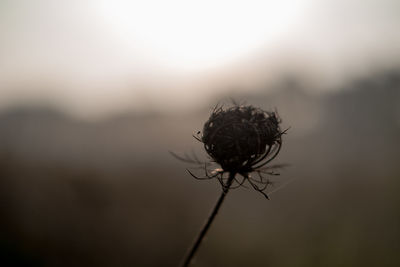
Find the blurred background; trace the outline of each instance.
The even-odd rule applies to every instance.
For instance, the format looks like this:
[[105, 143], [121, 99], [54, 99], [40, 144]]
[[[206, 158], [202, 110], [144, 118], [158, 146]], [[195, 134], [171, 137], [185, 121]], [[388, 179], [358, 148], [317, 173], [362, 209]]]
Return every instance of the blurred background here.
[[400, 266], [400, 81], [400, 2], [395, 0], [177, 1], [72, 0], [68, 1], [35, 0], [0, 0], [0, 266], [178, 266], [207, 217], [221, 191], [218, 181], [197, 181], [185, 171], [191, 166], [172, 157], [169, 152], [196, 154], [200, 158], [206, 160], [201, 144], [192, 137], [203, 125], [217, 102], [228, 103], [232, 99], [269, 110], [277, 109], [284, 129], [290, 127], [283, 140], [283, 148], [275, 163], [289, 164], [274, 181], [276, 187], [287, 185], [272, 194], [270, 202], [253, 190], [242, 188], [231, 191], [192, 266]]

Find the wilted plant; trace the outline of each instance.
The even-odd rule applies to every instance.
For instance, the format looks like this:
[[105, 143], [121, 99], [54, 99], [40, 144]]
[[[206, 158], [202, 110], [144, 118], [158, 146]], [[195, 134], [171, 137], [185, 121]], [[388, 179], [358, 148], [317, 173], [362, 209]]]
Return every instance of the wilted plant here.
[[[271, 171], [272, 167], [265, 166], [270, 162], [278, 155], [282, 145], [282, 136], [285, 132], [280, 129], [280, 120], [276, 112], [268, 112], [250, 105], [246, 106], [236, 105], [225, 109], [221, 106], [216, 106], [207, 122], [204, 125], [202, 133], [199, 131], [195, 137], [199, 141], [203, 143], [206, 151], [211, 158], [211, 162], [207, 163], [201, 163], [196, 157], [192, 158], [187, 156], [183, 157], [173, 154], [176, 157], [186, 162], [198, 164], [204, 164], [205, 177], [198, 177], [188, 170], [191, 175], [197, 179], [217, 179], [220, 183], [222, 187], [222, 192], [210, 216], [184, 261], [183, 266], [188, 266], [195, 254], [199, 246], [213, 221], [226, 195], [230, 189], [242, 186], [247, 182], [257, 191], [261, 193], [268, 199], [268, 195], [264, 192], [271, 183], [264, 175], [268, 174], [275, 175], [277, 174]], [[211, 163], [217, 163], [220, 167], [213, 170], [208, 169]], [[235, 177], [239, 175], [242, 178], [239, 180]], [[251, 173], [258, 174], [252, 178]]]

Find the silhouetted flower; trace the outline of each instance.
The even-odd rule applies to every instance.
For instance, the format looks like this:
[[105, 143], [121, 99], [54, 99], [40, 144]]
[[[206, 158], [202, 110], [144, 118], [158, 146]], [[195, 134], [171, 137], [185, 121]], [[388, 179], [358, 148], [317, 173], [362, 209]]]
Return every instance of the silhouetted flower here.
[[[215, 169], [210, 172], [207, 168], [211, 165], [204, 162], [205, 177], [198, 177], [188, 170], [191, 175], [197, 179], [208, 179], [217, 178], [222, 186], [222, 192], [209, 218], [189, 252], [183, 263], [184, 267], [188, 266], [193, 258], [225, 198], [230, 189], [242, 186], [246, 181], [257, 191], [268, 197], [264, 191], [271, 182], [262, 175], [265, 174], [277, 175], [270, 170], [280, 166], [265, 166], [270, 162], [278, 155], [282, 145], [282, 135], [285, 133], [280, 130], [280, 120], [276, 112], [268, 112], [250, 105], [248, 106], [235, 105], [226, 109], [216, 106], [207, 122], [204, 124], [203, 133], [199, 132], [195, 138], [199, 141], [203, 143], [206, 151], [213, 161], [222, 167]], [[202, 164], [194, 154], [192, 158], [186, 155], [182, 157], [172, 153], [177, 158], [189, 163]], [[243, 178], [240, 182], [236, 179], [237, 173]], [[250, 175], [253, 172], [257, 173], [259, 177], [255, 178]]]
[[227, 109], [218, 108], [214, 110], [207, 122], [205, 123], [201, 140], [204, 144], [205, 149], [212, 159], [220, 165], [223, 170], [227, 172], [244, 173], [251, 172], [263, 166], [272, 159], [267, 157], [272, 153], [275, 157], [282, 144], [281, 139], [282, 133], [279, 126], [280, 122], [275, 112], [267, 112], [252, 106], [234, 106]]
[[[276, 112], [266, 111], [249, 105], [247, 106], [235, 105], [225, 109], [219, 106], [215, 107], [210, 117], [203, 127], [203, 133], [199, 132], [195, 138], [204, 144], [204, 148], [214, 162], [222, 167], [211, 171], [207, 170], [207, 165], [205, 168], [206, 177], [199, 177], [188, 171], [192, 176], [198, 179], [206, 179], [217, 178], [224, 188], [228, 187], [232, 188], [231, 183], [226, 184], [224, 174], [228, 173], [240, 174], [243, 178], [240, 182], [235, 178], [237, 183], [236, 187], [244, 185], [245, 180], [249, 182], [253, 188], [260, 192], [268, 198], [264, 191], [271, 182], [263, 176], [263, 174], [278, 175], [270, 170], [278, 165], [267, 167], [266, 164], [270, 163], [278, 154], [282, 145], [282, 136], [285, 132], [280, 129], [280, 120]], [[257, 174], [256, 178], [250, 175], [253, 171]], [[191, 160], [186, 158], [186, 162]]]

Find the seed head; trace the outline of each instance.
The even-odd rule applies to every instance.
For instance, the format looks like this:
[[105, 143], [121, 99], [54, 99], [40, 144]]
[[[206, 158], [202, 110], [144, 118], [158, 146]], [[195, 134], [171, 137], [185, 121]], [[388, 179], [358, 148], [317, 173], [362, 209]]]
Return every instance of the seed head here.
[[272, 152], [274, 158], [281, 147], [281, 137], [282, 133], [279, 126], [280, 122], [276, 112], [268, 112], [252, 106], [240, 106], [236, 105], [226, 109], [220, 107], [215, 109], [204, 126], [201, 141], [203, 142], [206, 151], [216, 163], [218, 163], [225, 172], [246, 173], [253, 171], [257, 168], [262, 166], [272, 160], [269, 156]]
[[[268, 195], [264, 192], [272, 182], [263, 175], [280, 175], [273, 170], [284, 167], [286, 164], [280, 164], [269, 166], [264, 166], [275, 158], [280, 151], [282, 144], [282, 136], [286, 131], [281, 131], [280, 126], [280, 120], [276, 112], [267, 111], [251, 106], [240, 106], [235, 104], [234, 106], [227, 108], [215, 107], [211, 115], [204, 125], [203, 132], [199, 131], [195, 137], [199, 141], [203, 143], [206, 151], [213, 161], [209, 162], [203, 162], [198, 159], [194, 153], [192, 156], [187, 155], [181, 156], [171, 152], [174, 157], [185, 162], [204, 167], [205, 177], [200, 177], [187, 170], [194, 178], [201, 180], [206, 180], [216, 178], [220, 183], [224, 192], [230, 189], [243, 186], [247, 182], [257, 191], [261, 193], [268, 199]], [[213, 162], [219, 164], [221, 168], [209, 169], [213, 166]], [[236, 174], [242, 177], [241, 181], [236, 178]], [[251, 175], [254, 171], [257, 175], [255, 176]], [[229, 173], [228, 177], [225, 176]]]

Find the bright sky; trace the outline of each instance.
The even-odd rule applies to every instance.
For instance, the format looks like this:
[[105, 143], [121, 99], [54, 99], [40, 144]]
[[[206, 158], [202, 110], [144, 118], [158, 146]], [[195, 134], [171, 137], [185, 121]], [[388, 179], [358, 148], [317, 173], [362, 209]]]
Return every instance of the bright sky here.
[[400, 39], [397, 33], [400, 25], [400, 2], [395, 0], [307, 0], [255, 1], [249, 0], [231, 1], [204, 0], [200, 1], [180, 0], [149, 0], [145, 1], [111, 0], [75, 0], [63, 1], [41, 0], [1, 0], [0, 6], [0, 107], [27, 102], [51, 103], [62, 106], [79, 115], [90, 116], [127, 109], [156, 108], [182, 108], [187, 106], [202, 105], [211, 96], [233, 87], [250, 88], [276, 75], [281, 71], [308, 70], [329, 82], [337, 80], [351, 72], [362, 72], [377, 64], [398, 64]]

